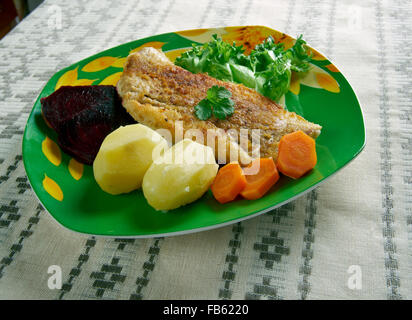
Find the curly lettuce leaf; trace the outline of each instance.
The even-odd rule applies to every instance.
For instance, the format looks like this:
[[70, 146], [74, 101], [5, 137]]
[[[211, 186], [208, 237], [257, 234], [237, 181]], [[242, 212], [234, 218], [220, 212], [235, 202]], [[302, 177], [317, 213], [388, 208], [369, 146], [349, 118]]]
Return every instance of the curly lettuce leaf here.
[[220, 80], [233, 82], [242, 84], [257, 91], [263, 95], [277, 102], [289, 89], [292, 72], [301, 73], [308, 72], [310, 59], [309, 50], [305, 42], [300, 35], [293, 46], [285, 51], [282, 43], [276, 43], [272, 37], [268, 37], [263, 43], [257, 45], [249, 55], [245, 55], [243, 47], [235, 44], [230, 44], [225, 42], [216, 35], [213, 35], [212, 40], [202, 45], [193, 45], [192, 49], [184, 53], [175, 60], [175, 64], [188, 70], [194, 73], [206, 73], [211, 76]]

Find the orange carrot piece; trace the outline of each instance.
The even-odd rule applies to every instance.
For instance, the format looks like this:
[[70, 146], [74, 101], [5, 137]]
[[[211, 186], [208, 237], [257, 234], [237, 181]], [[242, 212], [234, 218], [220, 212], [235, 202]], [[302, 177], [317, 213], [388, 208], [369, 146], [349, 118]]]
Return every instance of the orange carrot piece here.
[[277, 170], [276, 166], [272, 158], [261, 158], [253, 161], [249, 166], [250, 167], [257, 165], [259, 166], [258, 173], [251, 175], [245, 175], [247, 182], [246, 186], [241, 193], [244, 198], [250, 200], [258, 199], [264, 196], [270, 189], [279, 179], [279, 174]]
[[278, 156], [276, 164], [278, 170], [285, 175], [295, 179], [299, 178], [312, 169], [313, 169], [317, 162], [315, 140], [303, 132], [301, 131], [297, 131], [283, 136], [280, 140], [278, 148]]
[[237, 196], [243, 189], [246, 185], [246, 179], [240, 166], [237, 162], [232, 162], [224, 166], [219, 170], [215, 179], [211, 187], [212, 192], [217, 201], [223, 204], [224, 203], [234, 200]]

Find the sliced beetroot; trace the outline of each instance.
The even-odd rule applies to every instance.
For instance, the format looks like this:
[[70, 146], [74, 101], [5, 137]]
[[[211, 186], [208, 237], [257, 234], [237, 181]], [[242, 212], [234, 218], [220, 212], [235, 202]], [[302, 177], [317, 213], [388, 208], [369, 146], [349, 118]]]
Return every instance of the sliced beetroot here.
[[92, 164], [105, 137], [120, 126], [135, 123], [135, 121], [126, 111], [121, 104], [121, 100], [114, 86], [105, 86], [63, 86], [49, 96], [41, 99], [42, 111], [45, 119], [58, 134], [58, 143], [62, 150], [69, 154], [79, 161], [86, 164]]

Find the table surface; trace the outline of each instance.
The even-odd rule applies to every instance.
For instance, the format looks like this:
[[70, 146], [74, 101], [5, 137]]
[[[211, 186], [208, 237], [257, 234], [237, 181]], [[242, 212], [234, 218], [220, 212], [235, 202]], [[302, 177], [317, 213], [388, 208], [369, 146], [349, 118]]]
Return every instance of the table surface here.
[[[220, 0], [198, 1], [171, 0], [143, 1], [132, 0], [66, 1], [46, 1], [0, 41], [0, 299], [412, 299], [412, 106], [411, 101], [412, 7], [410, 1], [320, 1]], [[367, 131], [367, 146], [357, 159], [315, 190], [274, 211], [234, 225], [194, 234], [156, 239], [107, 239], [79, 235], [61, 227], [45, 212], [28, 184], [22, 161], [21, 141], [25, 124], [35, 100], [48, 79], [58, 70], [102, 50], [133, 40], [165, 32], [203, 27], [220, 27], [230, 25], [264, 25], [295, 36], [302, 33], [309, 44], [327, 55], [343, 72], [357, 93], [364, 112]], [[56, 274], [52, 266], [61, 267], [62, 289], [55, 289], [48, 286]]]

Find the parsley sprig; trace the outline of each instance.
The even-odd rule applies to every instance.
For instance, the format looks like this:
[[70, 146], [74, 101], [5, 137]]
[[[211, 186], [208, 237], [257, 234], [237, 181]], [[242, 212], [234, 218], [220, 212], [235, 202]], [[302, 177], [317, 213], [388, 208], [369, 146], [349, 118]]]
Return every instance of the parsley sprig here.
[[234, 103], [230, 96], [232, 96], [231, 92], [224, 87], [215, 85], [208, 89], [207, 93], [207, 97], [199, 102], [194, 108], [196, 117], [201, 120], [208, 120], [212, 115], [218, 119], [223, 120], [231, 116], [234, 112]]

